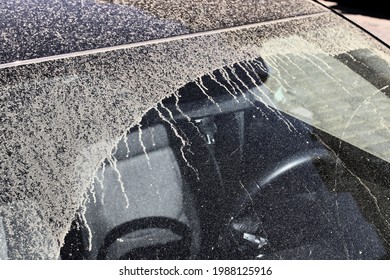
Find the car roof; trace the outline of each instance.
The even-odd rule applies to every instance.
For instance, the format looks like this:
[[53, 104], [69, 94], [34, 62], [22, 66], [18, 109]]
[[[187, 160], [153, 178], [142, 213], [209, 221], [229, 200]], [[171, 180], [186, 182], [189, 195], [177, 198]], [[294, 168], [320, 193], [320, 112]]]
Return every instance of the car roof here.
[[124, 0], [120, 1], [100, 0], [47, 0], [43, 1], [31, 0], [10, 0], [0, 2], [0, 32], [2, 39], [0, 64], [66, 54], [141, 42], [183, 35], [224, 29], [252, 24], [312, 15], [329, 11], [317, 3], [305, 0], [264, 0], [260, 1], [244, 0], [201, 1], [171, 0], [166, 1], [152, 0]]

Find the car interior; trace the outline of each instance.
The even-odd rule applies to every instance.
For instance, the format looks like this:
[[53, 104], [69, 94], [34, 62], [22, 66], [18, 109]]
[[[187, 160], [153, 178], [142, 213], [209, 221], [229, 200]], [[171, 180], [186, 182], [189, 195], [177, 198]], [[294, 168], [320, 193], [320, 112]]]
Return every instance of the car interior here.
[[390, 233], [367, 188], [387, 188], [386, 183], [369, 175], [369, 171], [352, 167], [356, 159], [371, 157], [373, 162], [389, 165], [349, 144], [342, 145], [348, 152], [336, 150], [342, 141], [260, 101], [267, 96], [258, 94], [267, 90], [263, 83], [269, 78], [266, 65], [261, 57], [217, 70], [186, 85], [145, 114], [140, 124], [131, 128], [114, 149], [111, 157], [104, 162], [97, 173], [84, 207], [76, 217], [61, 249], [61, 259], [379, 259], [388, 258]]

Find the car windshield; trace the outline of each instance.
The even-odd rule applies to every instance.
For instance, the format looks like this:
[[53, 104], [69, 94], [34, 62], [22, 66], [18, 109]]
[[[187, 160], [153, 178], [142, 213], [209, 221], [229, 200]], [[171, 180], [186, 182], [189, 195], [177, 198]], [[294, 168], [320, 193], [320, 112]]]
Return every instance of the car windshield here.
[[[106, 248], [104, 256], [108, 258], [182, 258], [187, 256], [216, 259], [374, 259], [387, 257], [390, 230], [388, 220], [389, 209], [388, 169], [388, 129], [384, 127], [388, 82], [375, 75], [375, 81], [365, 79], [355, 71], [351, 62], [361, 63], [374, 54], [368, 50], [359, 50], [351, 54], [347, 53], [332, 57], [324, 54], [279, 54], [242, 62], [217, 70], [186, 85], [175, 96], [165, 99], [143, 117], [142, 121], [121, 140], [109, 161], [98, 171], [86, 208], [85, 221], [90, 221], [92, 258], [98, 257], [104, 242], [101, 238], [115, 234], [108, 229], [131, 220], [138, 220], [144, 217], [168, 216], [188, 225], [192, 232], [191, 239], [193, 246], [186, 250], [173, 249], [146, 253], [142, 240], [148, 238], [176, 240], [177, 236], [171, 236], [158, 231], [135, 235], [131, 227]], [[375, 57], [379, 63], [386, 65], [382, 58]], [[348, 110], [352, 113], [347, 115], [338, 113]], [[377, 123], [373, 123], [373, 118], [379, 118]]]
[[[40, 253], [23, 247], [28, 232], [39, 232], [35, 237], [45, 257], [70, 259], [388, 259], [390, 250], [390, 191], [389, 187], [390, 137], [389, 122], [390, 66], [389, 49], [370, 40], [367, 35], [329, 15], [311, 19], [298, 19], [293, 29], [283, 22], [247, 29], [98, 54], [63, 61], [4, 70], [8, 83], [2, 90], [17, 100], [17, 93], [31, 91], [33, 104], [44, 104], [46, 93], [55, 94], [50, 99], [54, 107], [46, 113], [62, 127], [55, 131], [42, 131], [46, 127], [38, 122], [33, 130], [57, 134], [57, 146], [47, 148], [55, 150], [57, 162], [73, 160], [68, 169], [59, 171], [61, 164], [52, 166], [51, 158], [38, 159], [41, 168], [34, 170], [50, 186], [58, 184], [58, 188], [35, 185], [29, 189], [41, 189], [40, 195], [26, 191], [10, 191], [2, 200], [12, 206], [0, 213], [0, 240], [7, 240], [0, 248], [0, 258], [37, 258]], [[28, 217], [23, 224], [11, 219], [13, 209]], [[70, 230], [54, 233], [64, 221], [61, 213], [69, 218]], [[202, 43], [215, 48], [211, 55], [198, 47]], [[138, 68], [129, 68], [129, 61], [138, 61]], [[44, 203], [50, 210], [38, 211]], [[77, 141], [70, 137], [77, 131]], [[74, 64], [84, 66], [75, 70]], [[31, 114], [39, 115], [32, 107]]]

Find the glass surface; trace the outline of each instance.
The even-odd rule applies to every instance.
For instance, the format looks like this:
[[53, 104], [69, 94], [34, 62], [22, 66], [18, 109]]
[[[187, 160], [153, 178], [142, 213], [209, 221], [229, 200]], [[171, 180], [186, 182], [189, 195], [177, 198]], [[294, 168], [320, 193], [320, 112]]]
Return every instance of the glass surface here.
[[[0, 146], [0, 258], [19, 259], [150, 259], [389, 259], [390, 213], [389, 208], [390, 114], [389, 90], [390, 50], [346, 21], [327, 11], [300, 12], [292, 9], [278, 17], [265, 15], [264, 22], [201, 33], [67, 55], [0, 65], [0, 117], [1, 121]], [[291, 11], [297, 16], [288, 17]]]
[[[354, 66], [372, 53], [366, 49], [333, 57], [326, 55], [278, 55], [241, 62], [215, 71], [196, 80], [181, 88], [178, 94], [165, 99], [143, 117], [141, 123], [119, 142], [111, 157], [97, 173], [84, 216], [88, 230], [80, 230], [81, 237], [76, 258], [92, 258], [174, 259], [189, 258], [212, 259], [377, 259], [388, 258], [390, 237], [389, 216], [390, 211], [389, 165], [386, 160], [389, 150], [381, 150], [361, 131], [377, 125], [359, 120], [359, 129], [350, 130], [357, 119], [373, 113], [370, 108], [388, 100], [388, 77], [361, 73]], [[176, 226], [169, 221], [156, 224], [154, 219], [169, 217], [190, 231], [173, 231]], [[62, 258], [75, 258], [74, 249], [65, 246], [62, 251]], [[341, 119], [337, 111], [358, 108], [346, 119]], [[382, 159], [367, 153], [364, 149], [376, 151]], [[377, 131], [370, 130], [374, 139]], [[375, 58], [386, 67], [385, 61]], [[80, 248], [89, 253], [83, 255]]]

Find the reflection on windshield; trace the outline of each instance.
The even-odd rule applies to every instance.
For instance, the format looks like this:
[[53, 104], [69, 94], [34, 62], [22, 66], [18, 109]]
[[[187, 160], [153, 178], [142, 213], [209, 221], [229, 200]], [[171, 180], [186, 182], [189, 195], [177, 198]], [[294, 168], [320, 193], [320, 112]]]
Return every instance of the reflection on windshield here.
[[[376, 259], [388, 257], [390, 241], [388, 177], [371, 176], [378, 166], [387, 171], [388, 163], [364, 151], [366, 138], [355, 129], [358, 124], [365, 132], [369, 123], [364, 123], [364, 113], [374, 106], [377, 110], [386, 95], [337, 60], [326, 55], [308, 55], [259, 58], [219, 69], [186, 85], [176, 94], [164, 100], [146, 114], [139, 125], [131, 129], [129, 134], [122, 139], [97, 173], [87, 202], [66, 241], [61, 254], [62, 258], [122, 259]], [[352, 112], [344, 120], [345, 114], [335, 114], [341, 110]], [[365, 166], [358, 163], [366, 161], [371, 163]]]

